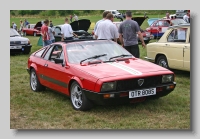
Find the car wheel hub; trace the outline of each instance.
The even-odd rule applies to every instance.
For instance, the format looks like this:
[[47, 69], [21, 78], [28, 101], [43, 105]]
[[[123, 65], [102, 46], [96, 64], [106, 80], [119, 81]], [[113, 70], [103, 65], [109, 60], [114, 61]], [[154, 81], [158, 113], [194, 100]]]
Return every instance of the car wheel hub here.
[[75, 85], [76, 86], [73, 86], [71, 94], [71, 99], [74, 107], [78, 109], [82, 106], [82, 92], [79, 86]]
[[160, 60], [159, 65], [163, 67], [167, 68], [167, 64], [165, 60]]
[[36, 74], [33, 72], [31, 74], [31, 86], [33, 90], [36, 90], [37, 82], [36, 78]]

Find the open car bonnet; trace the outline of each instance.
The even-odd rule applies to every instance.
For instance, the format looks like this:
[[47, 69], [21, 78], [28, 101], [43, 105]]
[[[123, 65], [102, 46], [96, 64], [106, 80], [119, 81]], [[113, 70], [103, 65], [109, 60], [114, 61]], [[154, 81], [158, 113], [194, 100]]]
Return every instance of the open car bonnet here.
[[71, 26], [73, 31], [83, 30], [87, 32], [91, 24], [90, 20], [86, 19], [80, 19], [80, 20], [72, 22], [73, 23], [70, 23]]
[[131, 19], [137, 22], [140, 27], [146, 18], [144, 17], [134, 17]]
[[34, 28], [35, 29], [39, 28], [37, 27], [42, 27], [42, 21], [38, 21], [40, 22], [37, 22]]

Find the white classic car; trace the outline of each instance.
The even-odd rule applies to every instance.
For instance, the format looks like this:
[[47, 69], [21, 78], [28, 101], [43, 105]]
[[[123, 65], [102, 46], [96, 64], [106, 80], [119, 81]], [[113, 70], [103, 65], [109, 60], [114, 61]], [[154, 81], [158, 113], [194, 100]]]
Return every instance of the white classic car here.
[[190, 24], [186, 23], [188, 24], [174, 25], [176, 26], [170, 26], [159, 40], [158, 42], [151, 43], [147, 44], [147, 57], [144, 58], [159, 65], [166, 68], [182, 70], [186, 71], [190, 71]]

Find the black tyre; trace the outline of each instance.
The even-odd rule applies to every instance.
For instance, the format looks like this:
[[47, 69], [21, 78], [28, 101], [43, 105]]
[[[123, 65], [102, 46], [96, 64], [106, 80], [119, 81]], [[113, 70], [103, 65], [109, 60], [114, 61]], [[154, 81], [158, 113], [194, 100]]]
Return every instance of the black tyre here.
[[164, 55], [160, 55], [162, 56], [159, 56], [156, 62], [156, 64], [168, 69], [169, 69], [168, 62], [165, 56]]
[[25, 47], [24, 50], [23, 54], [29, 54], [31, 50], [31, 47]]
[[42, 85], [41, 85], [39, 81], [35, 70], [33, 69], [31, 69], [30, 74], [30, 86], [32, 90], [36, 92], [45, 90], [45, 87]]
[[70, 96], [72, 105], [75, 110], [77, 110], [84, 111], [89, 110], [91, 109], [93, 105], [87, 98], [82, 90], [81, 86], [75, 81], [76, 82], [73, 82], [70, 88]]

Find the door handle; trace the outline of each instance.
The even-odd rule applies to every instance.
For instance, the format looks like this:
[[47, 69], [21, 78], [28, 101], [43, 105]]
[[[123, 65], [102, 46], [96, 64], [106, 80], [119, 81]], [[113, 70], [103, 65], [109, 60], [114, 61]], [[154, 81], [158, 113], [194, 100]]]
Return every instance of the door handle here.
[[171, 46], [169, 44], [165, 44], [165, 46]]
[[188, 48], [188, 46], [184, 46], [184, 48]]
[[48, 67], [48, 64], [43, 65], [46, 67]]

